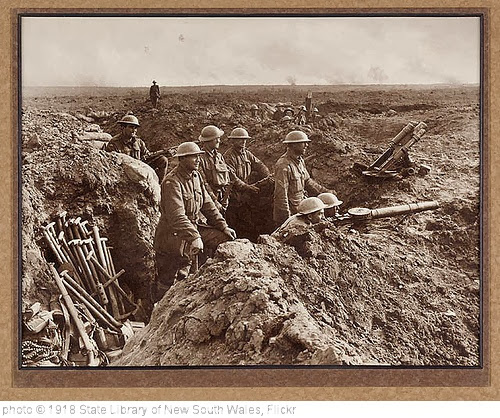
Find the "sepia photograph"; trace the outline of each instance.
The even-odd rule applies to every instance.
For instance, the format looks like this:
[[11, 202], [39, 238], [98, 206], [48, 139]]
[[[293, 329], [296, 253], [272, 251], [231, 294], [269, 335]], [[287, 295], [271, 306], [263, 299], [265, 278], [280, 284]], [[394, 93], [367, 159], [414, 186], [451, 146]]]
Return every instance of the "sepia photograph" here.
[[167, 369], [229, 366], [233, 368], [382, 369], [447, 368], [476, 369], [484, 366], [483, 258], [484, 110], [483, 15], [474, 13], [233, 16], [229, 15], [65, 14], [19, 14], [18, 127], [19, 176], [18, 369]]

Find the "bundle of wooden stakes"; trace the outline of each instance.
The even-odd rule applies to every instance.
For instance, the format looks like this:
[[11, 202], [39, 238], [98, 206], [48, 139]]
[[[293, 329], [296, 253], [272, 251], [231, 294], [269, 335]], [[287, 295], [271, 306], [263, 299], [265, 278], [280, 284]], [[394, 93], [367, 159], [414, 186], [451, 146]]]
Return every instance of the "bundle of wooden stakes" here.
[[122, 324], [118, 321], [123, 321], [136, 313], [138, 306], [122, 288], [119, 283], [118, 278], [125, 273], [123, 269], [116, 273], [107, 238], [101, 237], [97, 226], [90, 227], [87, 221], [82, 221], [80, 217], [66, 219], [67, 212], [61, 212], [54, 221], [43, 227], [43, 234], [59, 265], [57, 269], [63, 284], [72, 296], [85, 305], [95, 316], [99, 323], [113, 329], [120, 329]]

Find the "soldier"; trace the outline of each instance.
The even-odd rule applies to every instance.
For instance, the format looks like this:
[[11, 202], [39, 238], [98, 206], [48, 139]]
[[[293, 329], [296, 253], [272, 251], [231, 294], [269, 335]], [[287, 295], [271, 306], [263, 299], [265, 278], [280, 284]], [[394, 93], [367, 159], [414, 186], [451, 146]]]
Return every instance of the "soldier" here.
[[298, 125], [303, 125], [307, 123], [307, 120], [306, 115], [307, 111], [306, 106], [302, 105], [303, 106], [300, 106], [299, 110], [295, 118], [295, 123]]
[[142, 161], [151, 166], [157, 174], [160, 183], [161, 183], [167, 171], [168, 165], [168, 159], [163, 155], [159, 155], [150, 160], [148, 158], [150, 153], [145, 144], [144, 141], [136, 136], [137, 128], [140, 126], [137, 117], [131, 114], [127, 114], [118, 122], [122, 127], [122, 132], [114, 137], [105, 145], [104, 149], [109, 152], [113, 151], [125, 154]]
[[322, 221], [324, 217], [324, 210], [326, 206], [320, 198], [316, 197], [310, 197], [301, 201], [297, 207], [298, 212], [290, 217], [278, 228], [270, 235], [279, 238], [289, 238], [294, 232], [303, 232], [308, 227]]
[[201, 147], [204, 152], [201, 156], [200, 167], [200, 172], [207, 186], [207, 190], [218, 209], [222, 212], [227, 209], [229, 198], [229, 192], [228, 187], [233, 176], [230, 177], [230, 172], [226, 164], [223, 156], [218, 150], [220, 143], [220, 139], [225, 132], [212, 124], [203, 128], [199, 137], [201, 143]]
[[335, 194], [331, 193], [322, 193], [318, 195], [318, 198], [322, 200], [325, 205], [325, 217], [329, 218], [330, 217], [334, 217], [338, 215], [339, 211], [339, 206], [344, 202], [340, 200], [339, 200]]
[[329, 192], [329, 190], [315, 182], [310, 176], [305, 166], [303, 156], [307, 148], [307, 144], [311, 141], [303, 131], [293, 131], [286, 135], [283, 143], [287, 145], [287, 150], [285, 154], [280, 157], [275, 166], [275, 181], [273, 211], [273, 218], [277, 226], [280, 225], [293, 214], [297, 213], [297, 208], [300, 202], [306, 197], [305, 193], [316, 195], [325, 192]]
[[154, 244], [158, 273], [156, 287], [153, 291], [153, 299], [159, 300], [172, 285], [175, 279], [180, 280], [187, 277], [197, 254], [205, 248], [214, 250], [220, 243], [236, 239], [235, 231], [229, 227], [212, 200], [198, 171], [203, 151], [193, 142], [186, 142], [179, 145], [177, 149], [178, 165], [165, 178], [161, 187], [161, 217], [155, 233]]
[[252, 104], [250, 110], [251, 108], [251, 116], [255, 118], [258, 116], [258, 111], [259, 109], [257, 105], [256, 104]]
[[155, 80], [153, 80], [152, 85], [150, 88], [149, 93], [151, 102], [154, 109], [156, 109], [160, 98], [161, 97], [159, 85], [157, 85]]
[[251, 138], [246, 130], [242, 128], [235, 128], [229, 136], [231, 142], [231, 146], [224, 156], [225, 161], [235, 176], [231, 186], [231, 193], [230, 200], [226, 215], [227, 222], [236, 229], [239, 236], [243, 235], [248, 238], [252, 235], [254, 223], [253, 218], [254, 210], [261, 200], [257, 198], [260, 190], [257, 186], [250, 184], [251, 181], [256, 182], [264, 179], [270, 177], [270, 172], [263, 162], [246, 149], [246, 141]]

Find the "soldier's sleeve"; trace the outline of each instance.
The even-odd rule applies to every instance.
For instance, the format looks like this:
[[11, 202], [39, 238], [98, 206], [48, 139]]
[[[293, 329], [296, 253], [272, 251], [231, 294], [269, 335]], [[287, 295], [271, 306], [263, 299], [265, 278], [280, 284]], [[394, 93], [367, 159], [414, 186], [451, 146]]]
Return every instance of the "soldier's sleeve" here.
[[205, 160], [201, 157], [200, 164], [200, 168], [198, 171], [203, 181], [205, 187], [213, 202], [217, 201], [217, 197], [215, 193], [214, 193], [207, 180], [208, 173], [208, 169]]
[[277, 163], [275, 170], [275, 183], [273, 203], [273, 220], [278, 223], [282, 223], [291, 216], [291, 212], [289, 206], [288, 194], [289, 182], [289, 172], [287, 164]]
[[215, 205], [214, 201], [210, 195], [207, 189], [206, 185], [202, 180], [201, 187], [203, 195], [203, 204], [201, 210], [202, 214], [206, 217], [209, 225], [213, 226], [217, 229], [222, 230], [226, 228], [227, 224], [225, 220]]
[[179, 183], [171, 179], [165, 179], [161, 186], [161, 210], [162, 214], [168, 214], [169, 218], [172, 219], [172, 226], [174, 230], [176, 230], [181, 238], [187, 241], [191, 241], [201, 236], [200, 235], [196, 228], [186, 215], [181, 190]]
[[252, 167], [252, 171], [256, 171], [259, 177], [259, 180], [269, 176], [270, 172], [266, 165], [258, 158], [254, 155], [251, 153], [249, 153], [250, 158]]
[[147, 148], [145, 142], [141, 139], [139, 140], [140, 144], [141, 160], [144, 160], [150, 153], [150, 152]]
[[105, 151], [110, 152], [114, 151], [118, 151], [117, 147], [116, 149], [115, 141], [111, 140], [106, 144], [105, 143], [104, 149]]
[[225, 154], [224, 157], [226, 164], [228, 167], [229, 171], [230, 181], [235, 190], [240, 190], [244, 189], [247, 184], [236, 175], [236, 160], [230, 155]]
[[304, 187], [307, 192], [309, 196], [316, 196], [320, 194], [321, 193], [330, 192], [330, 190], [323, 186], [318, 183], [311, 178], [309, 174], [306, 169], [307, 176], [304, 185]]

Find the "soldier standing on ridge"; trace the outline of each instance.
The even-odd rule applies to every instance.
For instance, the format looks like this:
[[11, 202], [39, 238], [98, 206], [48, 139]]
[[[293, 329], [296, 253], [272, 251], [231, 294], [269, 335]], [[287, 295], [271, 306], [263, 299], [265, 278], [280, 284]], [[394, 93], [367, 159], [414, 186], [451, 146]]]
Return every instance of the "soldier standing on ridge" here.
[[150, 88], [149, 93], [150, 98], [153, 108], [156, 109], [160, 98], [161, 97], [159, 85], [157, 85], [155, 80], [153, 80], [153, 84]]
[[306, 196], [306, 192], [313, 195], [317, 194], [330, 191], [314, 181], [310, 176], [305, 166], [303, 156], [310, 140], [304, 132], [300, 131], [292, 131], [286, 135], [283, 143], [287, 145], [287, 150], [285, 154], [280, 157], [275, 166], [275, 181], [273, 211], [273, 219], [277, 226], [280, 225], [293, 214], [297, 213], [297, 208], [299, 204]]
[[204, 152], [201, 156], [200, 167], [200, 173], [206, 183], [208, 192], [219, 210], [222, 214], [226, 210], [229, 201], [228, 190], [231, 181], [234, 177], [226, 164], [223, 156], [218, 150], [220, 143], [220, 139], [225, 132], [214, 125], [208, 125], [203, 128], [199, 137], [201, 143], [201, 147]]
[[104, 149], [109, 152], [114, 151], [125, 154], [142, 161], [151, 166], [156, 173], [160, 183], [161, 183], [167, 171], [168, 165], [168, 159], [163, 155], [159, 155], [149, 161], [147, 159], [150, 153], [145, 144], [144, 141], [136, 136], [137, 128], [140, 126], [137, 117], [131, 114], [127, 114], [118, 122], [122, 127], [122, 132], [114, 137], [105, 145]]
[[257, 186], [250, 184], [251, 180], [255, 182], [269, 177], [270, 173], [268, 169], [263, 162], [246, 149], [246, 141], [251, 138], [246, 130], [242, 128], [235, 128], [228, 137], [231, 142], [231, 146], [224, 156], [226, 163], [235, 175], [232, 187], [230, 199], [226, 217], [228, 224], [235, 228], [239, 235], [244, 235], [248, 237], [251, 229], [253, 229], [252, 212], [252, 207], [256, 206], [260, 190]]
[[187, 276], [198, 253], [206, 248], [215, 250], [218, 245], [223, 242], [236, 239], [236, 232], [229, 227], [212, 200], [198, 171], [203, 152], [194, 142], [186, 142], [179, 145], [177, 149], [178, 165], [165, 178], [161, 186], [160, 220], [156, 230], [154, 241], [158, 274], [156, 289], [152, 288], [153, 300], [158, 301], [172, 285], [175, 279], [180, 280]]

